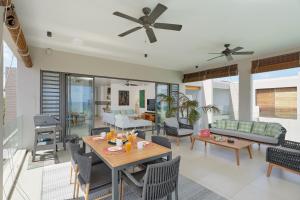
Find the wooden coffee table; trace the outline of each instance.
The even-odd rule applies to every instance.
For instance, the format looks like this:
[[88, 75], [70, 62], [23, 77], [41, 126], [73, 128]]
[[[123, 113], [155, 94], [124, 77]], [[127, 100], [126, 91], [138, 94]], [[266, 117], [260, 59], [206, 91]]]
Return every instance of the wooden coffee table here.
[[195, 136], [192, 136], [192, 141], [191, 150], [193, 149], [194, 145], [194, 144], [196, 140], [204, 142], [206, 149], [207, 143], [208, 143], [220, 146], [231, 149], [235, 150], [236, 157], [236, 161], [238, 166], [240, 165], [240, 150], [246, 148], [248, 151], [250, 159], [252, 159], [252, 144], [254, 144], [255, 143], [250, 141], [239, 139], [234, 139], [235, 142], [233, 143], [228, 143], [227, 141], [227, 137], [222, 137], [226, 139], [226, 141], [216, 141], [211, 137], [202, 137], [197, 135], [193, 135]]

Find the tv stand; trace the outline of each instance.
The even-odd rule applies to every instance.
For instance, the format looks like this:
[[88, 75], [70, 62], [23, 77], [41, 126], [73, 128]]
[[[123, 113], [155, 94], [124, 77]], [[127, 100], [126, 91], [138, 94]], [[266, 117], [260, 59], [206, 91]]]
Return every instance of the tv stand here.
[[143, 112], [142, 117], [143, 119], [151, 121], [154, 123], [155, 123], [156, 116], [155, 112], [152, 112], [148, 111], [144, 113]]

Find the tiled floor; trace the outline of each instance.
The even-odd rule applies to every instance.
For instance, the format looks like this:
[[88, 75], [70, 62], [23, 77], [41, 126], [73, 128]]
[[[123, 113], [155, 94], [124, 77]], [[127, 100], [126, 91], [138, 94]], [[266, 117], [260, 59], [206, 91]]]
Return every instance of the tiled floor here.
[[[193, 151], [190, 150], [190, 141], [187, 139], [183, 139], [180, 146], [176, 146], [173, 141], [172, 146], [174, 156], [181, 155], [181, 163], [180, 170], [181, 174], [203, 185], [217, 193], [229, 199], [236, 200], [251, 200], [255, 199], [264, 200], [284, 200], [288, 198], [290, 200], [300, 200], [300, 176], [276, 169], [274, 169], [270, 178], [265, 177], [267, 165], [265, 161], [265, 146], [261, 146], [259, 151], [257, 145], [253, 145], [253, 159], [249, 159], [249, 156], [246, 150], [241, 151], [241, 163], [239, 167], [236, 164], [234, 151], [215, 146], [209, 144], [206, 153], [204, 150], [204, 146], [201, 142], [196, 143]], [[11, 198], [16, 200], [29, 198], [21, 198], [21, 193], [24, 197], [24, 191], [32, 200], [36, 200], [40, 199], [42, 178], [42, 168], [27, 170], [27, 160], [26, 160], [17, 184], [17, 189]], [[62, 158], [66, 157], [66, 152], [60, 152], [59, 155]], [[148, 136], [150, 137], [150, 132]]]

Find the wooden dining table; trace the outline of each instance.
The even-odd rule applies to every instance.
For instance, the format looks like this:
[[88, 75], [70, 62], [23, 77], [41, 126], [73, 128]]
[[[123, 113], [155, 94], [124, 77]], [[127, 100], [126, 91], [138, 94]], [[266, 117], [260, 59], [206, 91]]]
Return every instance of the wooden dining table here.
[[[103, 160], [111, 170], [112, 174], [112, 200], [119, 200], [119, 182], [120, 174], [121, 170], [147, 162], [163, 157], [167, 157], [167, 161], [172, 159], [172, 153], [171, 149], [162, 146], [151, 142], [151, 143], [147, 145], [142, 149], [137, 149], [137, 145], [133, 143], [131, 150], [128, 152], [123, 151], [117, 152], [110, 152], [106, 149], [114, 145], [109, 144], [107, 140], [99, 139], [99, 136], [86, 136], [81, 139], [83, 139], [84, 149], [87, 146]], [[136, 142], [141, 141], [143, 139], [137, 138]], [[171, 195], [167, 198], [171, 200]]]

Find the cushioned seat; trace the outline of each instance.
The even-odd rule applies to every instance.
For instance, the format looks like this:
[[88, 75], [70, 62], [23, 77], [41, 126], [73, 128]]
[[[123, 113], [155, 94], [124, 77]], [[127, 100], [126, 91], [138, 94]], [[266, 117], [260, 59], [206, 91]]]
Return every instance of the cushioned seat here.
[[182, 136], [187, 135], [189, 135], [193, 133], [193, 130], [189, 129], [178, 129], [178, 135]]
[[278, 138], [274, 137], [267, 136], [255, 134], [256, 133], [241, 133], [243, 132], [239, 133], [238, 137], [244, 139], [246, 139], [259, 142], [264, 143], [273, 144], [277, 144], [278, 142]]
[[222, 129], [216, 128], [212, 128], [209, 130], [213, 133], [221, 135], [234, 137], [238, 137], [238, 134], [241, 133], [237, 131]]

